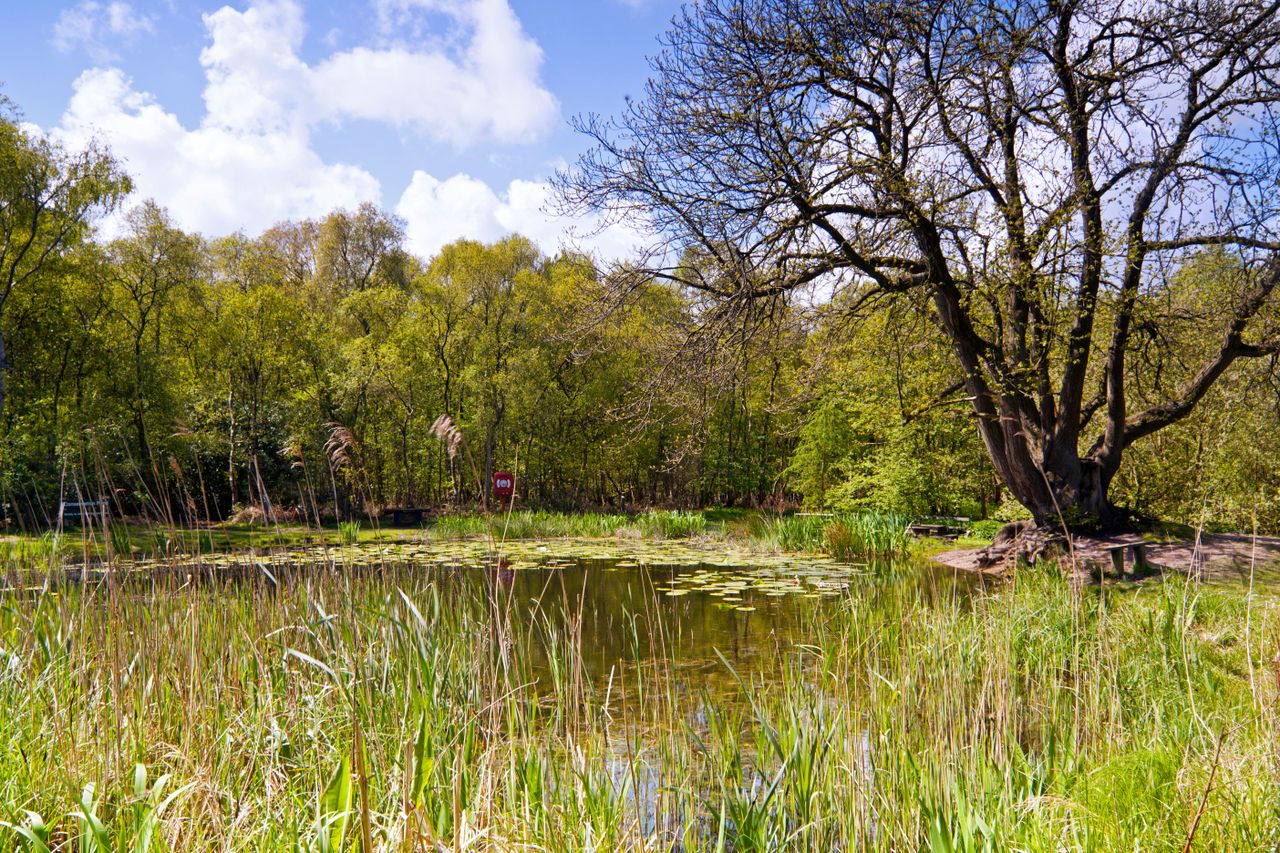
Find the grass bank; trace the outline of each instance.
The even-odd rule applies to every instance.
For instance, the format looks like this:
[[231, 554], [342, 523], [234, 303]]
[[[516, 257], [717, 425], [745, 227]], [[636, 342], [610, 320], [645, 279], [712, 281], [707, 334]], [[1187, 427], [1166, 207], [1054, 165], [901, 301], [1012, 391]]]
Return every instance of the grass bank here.
[[907, 532], [908, 518], [899, 514], [873, 512], [830, 515], [781, 515], [756, 511], [716, 509], [710, 510], [653, 510], [641, 513], [562, 513], [534, 509], [486, 515], [473, 513], [441, 515], [417, 527], [392, 527], [375, 522], [350, 521], [323, 528], [238, 524], [224, 524], [194, 529], [116, 521], [104, 527], [74, 525], [58, 533], [12, 534], [0, 537], [0, 566], [46, 562], [57, 558], [98, 559], [169, 556], [323, 545], [389, 542], [403, 540], [591, 538], [616, 537], [678, 540], [696, 538], [732, 542], [736, 545], [781, 552], [823, 552], [840, 559], [858, 559], [866, 556], [895, 557], [908, 553], [914, 544]]
[[[1275, 650], [1280, 642], [1280, 607], [1273, 596], [1169, 582], [1123, 592], [1082, 591], [1049, 574], [1028, 572], [986, 592], [941, 597], [901, 580], [867, 580], [831, 615], [816, 621], [811, 644], [777, 649], [775, 671], [727, 681], [729, 689], [692, 693], [660, 647], [642, 647], [606, 680], [586, 676], [580, 620], [551, 618], [534, 603], [504, 599], [500, 587], [459, 599], [409, 573], [339, 570], [304, 575], [287, 584], [103, 586], [3, 601], [0, 623], [0, 818], [16, 827], [0, 843], [80, 850], [154, 850], [554, 849], [817, 850], [1182, 849], [1271, 849], [1279, 840]], [[619, 619], [663, 620], [660, 606], [643, 607]]]

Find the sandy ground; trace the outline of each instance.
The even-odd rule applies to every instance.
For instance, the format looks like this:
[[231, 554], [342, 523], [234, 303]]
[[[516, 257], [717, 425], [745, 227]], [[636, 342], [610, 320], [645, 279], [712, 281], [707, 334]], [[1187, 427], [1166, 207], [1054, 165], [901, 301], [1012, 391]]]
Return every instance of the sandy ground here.
[[[1231, 534], [1203, 534], [1198, 541], [1146, 542], [1147, 573], [1184, 573], [1198, 572], [1203, 578], [1230, 577], [1248, 579], [1251, 572], [1274, 577], [1280, 574], [1280, 538]], [[1100, 537], [1073, 537], [1071, 551], [1061, 559], [1064, 564], [1073, 566], [1072, 574], [1093, 577], [1101, 566], [1110, 572], [1111, 558], [1108, 548], [1118, 544], [1142, 542], [1140, 536], [1122, 536]], [[999, 574], [1007, 568], [1001, 564], [982, 566], [979, 557], [982, 549], [959, 549], [939, 553], [931, 557], [934, 561], [951, 568], [982, 573]], [[1126, 558], [1130, 565], [1133, 557], [1130, 553]]]

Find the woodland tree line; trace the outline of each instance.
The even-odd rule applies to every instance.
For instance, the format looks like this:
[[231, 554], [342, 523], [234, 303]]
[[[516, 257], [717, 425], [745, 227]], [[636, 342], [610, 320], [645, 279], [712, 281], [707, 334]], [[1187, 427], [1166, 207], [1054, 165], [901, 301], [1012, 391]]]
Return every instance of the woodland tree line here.
[[[688, 243], [674, 274], [650, 272], [638, 263], [602, 270], [585, 254], [551, 254], [516, 234], [491, 245], [460, 240], [429, 259], [408, 252], [402, 222], [372, 205], [272, 227], [262, 234], [207, 237], [182, 231], [163, 208], [132, 196], [129, 180], [106, 150], [67, 151], [24, 130], [9, 106], [0, 124], [0, 485], [8, 519], [29, 527], [52, 523], [61, 500], [106, 499], [120, 511], [179, 523], [245, 517], [304, 520], [358, 517], [388, 506], [471, 506], [483, 502], [492, 470], [514, 469], [525, 504], [564, 509], [715, 505], [897, 510], [908, 513], [1008, 518], [1026, 514], [998, 479], [978, 428], [972, 395], [928, 290], [836, 288], [823, 298], [787, 287], [759, 300], [769, 281], [749, 273], [750, 299], [724, 298], [744, 281], [718, 254]], [[1110, 491], [1117, 502], [1158, 517], [1280, 529], [1280, 389], [1273, 357], [1246, 359], [1219, 376], [1194, 413], [1129, 448]], [[1244, 275], [1244, 257], [1232, 245], [1207, 245], [1182, 254], [1155, 289], [1134, 302], [1126, 379], [1131, 400], [1156, 399], [1182, 384], [1220, 346], [1218, 319]], [[454, 456], [432, 428], [446, 415], [464, 439]], [[94, 228], [106, 215], [118, 218], [111, 240]]]
[[[38, 524], [55, 514], [59, 496], [108, 497], [124, 511], [183, 521], [228, 518], [248, 506], [284, 516], [349, 516], [388, 505], [433, 506], [476, 503], [491, 470], [516, 467], [524, 501], [557, 508], [806, 504], [813, 508], [873, 507], [918, 513], [979, 515], [1010, 511], [984, 453], [940, 335], [908, 305], [892, 306], [850, 325], [835, 311], [794, 312], [715, 330], [716, 340], [692, 351], [686, 345], [699, 323], [700, 302], [677, 288], [656, 284], [615, 312], [599, 314], [603, 283], [589, 259], [568, 254], [552, 257], [517, 235], [491, 245], [461, 241], [424, 260], [406, 251], [399, 222], [372, 206], [274, 227], [255, 239], [240, 234], [208, 240], [179, 230], [160, 207], [145, 202], [127, 212], [121, 238], [70, 245], [13, 297], [3, 317], [11, 361], [4, 419], [5, 488], [10, 505], [21, 518]], [[1161, 439], [1127, 468], [1123, 496], [1154, 512], [1194, 518], [1202, 499], [1218, 519], [1243, 524], [1256, 501], [1268, 522], [1276, 516], [1277, 387], [1262, 369], [1225, 385], [1201, 417]], [[444, 413], [455, 421], [465, 441], [454, 459], [431, 429]], [[1186, 274], [1187, 301], [1204, 298], [1202, 277]], [[1171, 366], [1153, 363], [1151, 382]]]

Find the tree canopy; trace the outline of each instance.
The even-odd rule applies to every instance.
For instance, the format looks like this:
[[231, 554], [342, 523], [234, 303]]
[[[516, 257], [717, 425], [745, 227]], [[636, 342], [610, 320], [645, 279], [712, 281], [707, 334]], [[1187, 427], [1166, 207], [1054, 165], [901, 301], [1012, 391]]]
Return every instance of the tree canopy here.
[[[48, 138], [32, 135], [20, 126], [10, 102], [0, 94], [0, 317], [15, 289], [24, 287], [67, 248], [86, 236], [92, 214], [112, 209], [128, 192], [131, 184], [112, 158], [96, 144], [78, 152], [68, 152]], [[0, 410], [3, 409], [9, 365], [3, 338], [0, 334]]]
[[[673, 24], [644, 94], [616, 118], [583, 117], [577, 124], [596, 144], [558, 183], [566, 206], [629, 217], [655, 237], [649, 257], [626, 288], [647, 277], [673, 280], [709, 296], [721, 309], [785, 297], [799, 303], [828, 302], [850, 317], [889, 303], [905, 303], [933, 321], [948, 341], [985, 448], [1003, 483], [1040, 520], [1111, 524], [1119, 520], [1107, 495], [1128, 447], [1185, 417], [1237, 360], [1275, 354], [1278, 344], [1274, 292], [1280, 276], [1277, 194], [1280, 21], [1275, 3], [939, 0], [911, 3], [870, 0], [707, 0], [686, 9]], [[1195, 306], [1195, 324], [1212, 330], [1212, 342], [1155, 383], [1134, 381], [1142, 358], [1183, 347], [1186, 313], [1175, 286], [1179, 270], [1209, 248], [1221, 257]], [[691, 252], [710, 259], [705, 265], [680, 264]]]

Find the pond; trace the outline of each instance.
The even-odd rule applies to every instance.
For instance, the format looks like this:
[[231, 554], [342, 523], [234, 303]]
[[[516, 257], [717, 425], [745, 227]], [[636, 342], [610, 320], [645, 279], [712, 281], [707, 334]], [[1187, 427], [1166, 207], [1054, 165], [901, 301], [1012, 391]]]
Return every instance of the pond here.
[[[1280, 621], [1273, 597], [1245, 598], [1237, 585], [1199, 588], [1173, 581], [1110, 590], [1082, 589], [1047, 571], [997, 583], [912, 561], [841, 563], [820, 555], [759, 553], [712, 541], [619, 539], [417, 542], [192, 556], [68, 568], [48, 580], [12, 578], [25, 593], [0, 598], [0, 737], [0, 820], [68, 813], [67, 793], [89, 783], [126, 836], [135, 763], [189, 786], [165, 825], [169, 849], [319, 849], [333, 827], [335, 785], [345, 777], [362, 826], [379, 849], [914, 849], [934, 831], [955, 850], [975, 841], [1037, 850], [1077, 846], [1081, 833], [1120, 849], [1151, 841], [1162, 817], [1194, 796], [1164, 779], [1203, 783], [1213, 763], [1214, 734], [1229, 724], [1241, 750], [1215, 768], [1213, 785], [1242, 805], [1229, 818], [1205, 818], [1205, 837], [1238, 843], [1264, 837], [1271, 822], [1266, 746], [1277, 736], [1272, 715], [1257, 714]], [[1146, 781], [1116, 796], [1138, 766]], [[1154, 846], [1185, 840], [1172, 828]]]
[[[136, 560], [114, 574], [124, 588], [152, 587], [175, 595], [189, 588], [270, 589], [277, 585], [305, 585], [338, 575], [357, 585], [354, 596], [394, 587], [414, 599], [432, 589], [446, 610], [483, 603], [484, 609], [499, 612], [516, 635], [572, 636], [585, 675], [594, 681], [626, 669], [661, 663], [682, 675], [681, 688], [696, 692], [710, 679], [756, 677], [777, 670], [779, 661], [812, 644], [821, 625], [844, 610], [844, 599], [851, 594], [963, 599], [990, 580], [917, 561], [843, 563], [820, 554], [775, 554], [732, 549], [722, 542], [570, 539], [437, 542], [280, 549], [257, 554], [223, 554]], [[543, 677], [548, 663], [544, 642], [530, 642], [528, 652]], [[70, 574], [71, 580], [103, 581], [113, 573], [101, 566]]]

